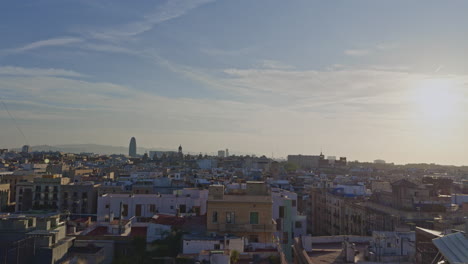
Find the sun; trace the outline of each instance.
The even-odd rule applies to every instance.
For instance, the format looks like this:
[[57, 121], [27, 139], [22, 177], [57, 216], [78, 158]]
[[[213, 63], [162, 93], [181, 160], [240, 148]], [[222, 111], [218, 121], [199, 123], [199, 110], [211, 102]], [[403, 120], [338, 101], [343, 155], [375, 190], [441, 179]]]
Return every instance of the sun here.
[[413, 98], [415, 108], [421, 118], [426, 120], [439, 122], [451, 119], [457, 114], [457, 109], [461, 95], [459, 91], [459, 85], [454, 80], [437, 78], [438, 79], [426, 79], [421, 81], [416, 87]]

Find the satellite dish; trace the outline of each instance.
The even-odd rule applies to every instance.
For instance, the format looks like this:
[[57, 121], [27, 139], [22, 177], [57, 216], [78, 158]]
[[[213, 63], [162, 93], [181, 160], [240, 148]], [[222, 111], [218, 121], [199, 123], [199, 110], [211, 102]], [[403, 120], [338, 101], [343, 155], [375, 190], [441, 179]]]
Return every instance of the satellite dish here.
[[50, 162], [49, 159], [45, 159], [44, 162], [47, 164]]

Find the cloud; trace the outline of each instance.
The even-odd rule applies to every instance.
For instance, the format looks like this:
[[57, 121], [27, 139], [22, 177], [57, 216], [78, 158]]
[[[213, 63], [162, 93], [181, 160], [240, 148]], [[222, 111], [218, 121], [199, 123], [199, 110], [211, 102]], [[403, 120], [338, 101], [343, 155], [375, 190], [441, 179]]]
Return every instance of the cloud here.
[[167, 2], [159, 7], [153, 12], [145, 15], [142, 20], [136, 21], [113, 28], [109, 28], [101, 30], [88, 32], [92, 38], [103, 40], [112, 41], [123, 38], [126, 38], [138, 35], [150, 30], [155, 26], [159, 24], [182, 16], [191, 10], [203, 5], [215, 1], [213, 0], [173, 0]]
[[[291, 153], [316, 153], [323, 145], [327, 153], [351, 156], [355, 159], [369, 158], [380, 155], [383, 147], [395, 161], [401, 151], [417, 156], [415, 149], [427, 147], [427, 126], [415, 127], [421, 117], [412, 107], [413, 101], [408, 100], [408, 91], [417, 81], [430, 79], [430, 75], [387, 70], [342, 68], [328, 71], [265, 69], [249, 69], [227, 69], [221, 74], [203, 73], [203, 77], [195, 80], [205, 83], [211, 83], [213, 89], [222, 89], [232, 95], [242, 92], [245, 97], [237, 100], [228, 95], [225, 100], [202, 98], [173, 98], [112, 83], [78, 80], [68, 76], [32, 75], [0, 75], [0, 91], [24, 131], [34, 131], [26, 134], [32, 144], [47, 144], [91, 142], [105, 144], [127, 144], [129, 136], [136, 136], [141, 145], [168, 147], [181, 145], [195, 151], [211, 151], [223, 146], [257, 154], [275, 152], [275, 156]], [[0, 111], [0, 119], [3, 123], [0, 136], [21, 144], [21, 139], [15, 140], [17, 132], [8, 126], [8, 116]], [[468, 76], [446, 76], [442, 78], [467, 86]], [[189, 68], [171, 65], [189, 76], [196, 77], [198, 73]], [[453, 139], [461, 142], [464, 136], [459, 130], [454, 130]], [[459, 91], [461, 98], [468, 98], [466, 88]], [[21, 70], [32, 72], [41, 70], [32, 68]], [[466, 115], [457, 123], [465, 124]], [[466, 149], [459, 147], [458, 155]], [[431, 158], [428, 154], [419, 159]], [[448, 127], [441, 127], [444, 132]], [[441, 153], [436, 151], [426, 153]]]
[[360, 49], [348, 49], [344, 51], [344, 55], [345, 54], [349, 56], [353, 56], [355, 57], [366, 56], [375, 53], [392, 50], [397, 48], [399, 44], [395, 43], [390, 43], [380, 43], [376, 45], [368, 45], [371, 47]]
[[294, 69], [294, 67], [290, 65], [288, 65], [279, 61], [273, 60], [264, 60], [260, 62], [260, 66], [261, 68], [272, 69], [282, 69], [280, 70]]
[[81, 42], [84, 40], [80, 38], [70, 37], [60, 37], [58, 38], [54, 38], [33, 42], [18, 48], [12, 50], [12, 52], [18, 53], [32, 50], [45, 47], [58, 46], [62, 46], [71, 44]]
[[440, 65], [433, 71], [436, 73], [437, 73], [444, 68], [444, 65]]
[[370, 50], [364, 49], [349, 49], [344, 51], [345, 54], [351, 56], [365, 56], [370, 54], [371, 52]]
[[243, 56], [247, 55], [251, 53], [257, 49], [256, 47], [245, 47], [247, 48], [235, 49], [228, 50], [228, 49], [208, 48], [202, 48], [200, 51], [211, 56], [226, 56], [230, 57], [235, 56]]
[[117, 53], [130, 54], [134, 55], [138, 55], [139, 53], [138, 51], [123, 47], [115, 45], [107, 44], [103, 44], [87, 43], [83, 45], [80, 45], [80, 48], [88, 50], [100, 52]]
[[26, 68], [10, 66], [2, 66], [4, 67], [0, 67], [0, 75], [27, 76], [52, 76], [75, 77], [83, 77], [86, 75], [73, 71], [61, 69], [45, 68], [47, 69], [41, 68]]

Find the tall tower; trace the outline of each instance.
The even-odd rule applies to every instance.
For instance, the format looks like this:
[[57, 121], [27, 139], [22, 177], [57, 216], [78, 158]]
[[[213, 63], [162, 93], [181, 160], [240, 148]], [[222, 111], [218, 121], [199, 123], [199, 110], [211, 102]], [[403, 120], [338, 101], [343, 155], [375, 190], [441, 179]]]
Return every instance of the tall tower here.
[[183, 159], [183, 157], [182, 146], [180, 145], [178, 149], [178, 155], [179, 159]]
[[24, 153], [28, 153], [30, 149], [30, 146], [28, 145], [24, 145], [22, 148], [22, 152]]
[[132, 137], [130, 141], [129, 148], [129, 156], [134, 157], [136, 157], [137, 153], [136, 155], [136, 141], [135, 137]]

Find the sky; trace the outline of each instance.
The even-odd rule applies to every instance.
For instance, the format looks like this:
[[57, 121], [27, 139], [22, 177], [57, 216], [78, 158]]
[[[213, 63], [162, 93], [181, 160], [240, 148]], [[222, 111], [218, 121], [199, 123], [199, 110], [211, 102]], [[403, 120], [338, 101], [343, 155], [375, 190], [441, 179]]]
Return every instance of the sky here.
[[0, 5], [0, 117], [0, 148], [11, 148], [23, 145], [94, 144], [127, 146], [131, 137], [136, 137], [138, 146], [149, 148], [176, 148], [180, 145], [192, 152], [210, 153], [229, 147], [230, 152], [247, 153], [278, 158], [293, 154], [317, 155], [322, 150], [326, 156], [346, 156], [349, 160], [372, 161], [377, 158], [396, 163], [430, 163], [468, 165], [468, 15], [468, 1], [408, 0], [377, 1], [373, 0], [286, 1], [282, 0], [154, 0], [150, 1], [82, 0], [4, 0]]

